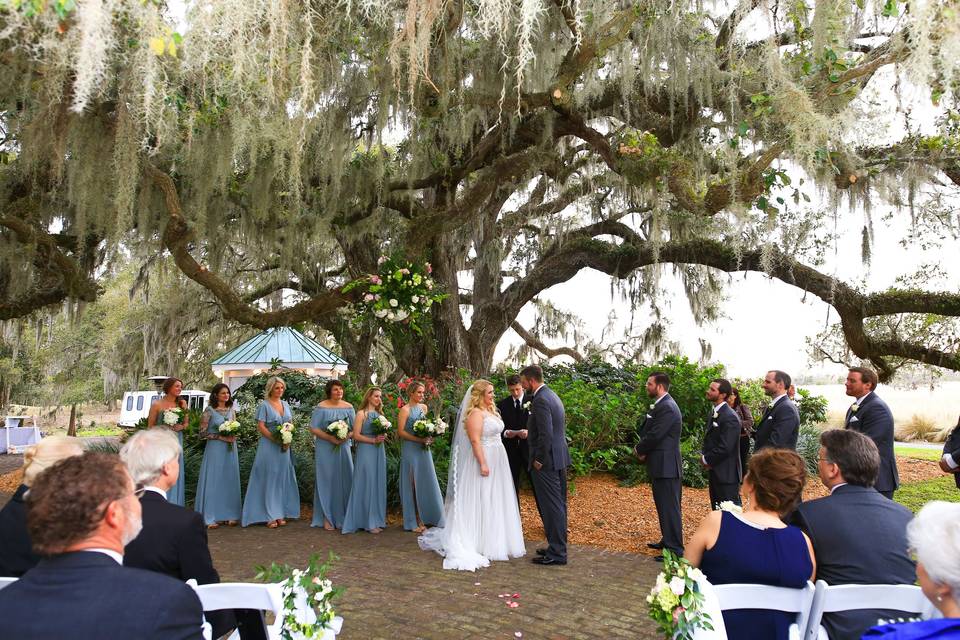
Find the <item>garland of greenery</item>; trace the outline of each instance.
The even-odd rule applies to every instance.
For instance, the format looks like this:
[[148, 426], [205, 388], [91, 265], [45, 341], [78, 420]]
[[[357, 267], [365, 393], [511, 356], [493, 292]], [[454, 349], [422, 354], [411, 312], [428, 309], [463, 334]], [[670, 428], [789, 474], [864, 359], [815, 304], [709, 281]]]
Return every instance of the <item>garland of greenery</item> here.
[[[332, 601], [343, 593], [343, 589], [335, 587], [325, 576], [336, 556], [331, 552], [327, 562], [321, 564], [318, 554], [312, 554], [305, 570], [300, 570], [285, 564], [272, 563], [269, 567], [256, 566], [256, 579], [265, 582], [275, 583], [282, 582], [283, 606], [283, 625], [281, 636], [284, 640], [321, 637], [335, 617]], [[304, 622], [298, 614], [297, 597], [303, 595], [316, 614], [316, 622]]]

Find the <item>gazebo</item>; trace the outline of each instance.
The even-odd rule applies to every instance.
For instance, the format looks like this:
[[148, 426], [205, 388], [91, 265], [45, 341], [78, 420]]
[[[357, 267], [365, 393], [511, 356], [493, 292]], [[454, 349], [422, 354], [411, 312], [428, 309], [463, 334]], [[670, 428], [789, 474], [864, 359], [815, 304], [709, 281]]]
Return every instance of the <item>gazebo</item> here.
[[255, 336], [213, 361], [212, 366], [213, 371], [233, 392], [249, 378], [271, 368], [271, 364], [281, 360], [284, 367], [300, 370], [309, 375], [317, 375], [337, 378], [348, 370], [348, 363], [330, 350], [291, 327], [269, 328]]

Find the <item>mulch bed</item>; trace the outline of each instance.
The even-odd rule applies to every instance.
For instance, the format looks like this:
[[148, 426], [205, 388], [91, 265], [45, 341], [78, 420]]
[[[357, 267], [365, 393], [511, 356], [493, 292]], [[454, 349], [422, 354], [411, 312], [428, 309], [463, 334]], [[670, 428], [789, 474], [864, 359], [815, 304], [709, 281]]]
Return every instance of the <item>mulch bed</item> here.
[[[643, 484], [632, 487], [622, 487], [614, 476], [597, 472], [591, 476], [578, 478], [569, 484], [568, 512], [569, 544], [588, 545], [610, 550], [656, 555], [655, 551], [646, 548], [646, 543], [659, 540], [659, 528], [650, 486]], [[708, 490], [683, 487], [682, 506], [685, 540], [690, 537], [709, 510]], [[943, 476], [937, 462], [897, 456], [897, 461], [901, 484], [934, 479]], [[521, 517], [526, 538], [542, 540], [544, 535], [531, 490], [527, 489], [521, 493]], [[12, 494], [21, 483], [22, 471], [17, 471], [0, 476], [0, 493]], [[825, 496], [827, 492], [817, 478], [809, 478], [804, 491], [804, 500]], [[402, 518], [399, 512], [390, 512], [388, 516], [388, 526], [402, 526]], [[304, 504], [301, 511], [301, 519], [309, 520], [312, 515], [312, 505]]]

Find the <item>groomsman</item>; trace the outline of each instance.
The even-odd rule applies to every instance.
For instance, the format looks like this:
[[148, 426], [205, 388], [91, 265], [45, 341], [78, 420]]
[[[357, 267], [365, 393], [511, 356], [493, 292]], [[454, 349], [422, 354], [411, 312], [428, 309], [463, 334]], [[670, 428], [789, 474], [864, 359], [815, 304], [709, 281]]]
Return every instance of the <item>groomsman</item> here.
[[953, 474], [958, 489], [960, 489], [960, 419], [946, 441], [943, 450], [940, 466], [944, 472]]
[[875, 392], [878, 381], [877, 375], [873, 370], [863, 367], [854, 367], [849, 369], [845, 384], [847, 395], [856, 399], [846, 413], [844, 427], [862, 433], [872, 439], [876, 445], [880, 456], [879, 474], [873, 487], [884, 497], [892, 499], [894, 492], [899, 485], [899, 478], [894, 451], [894, 422], [892, 413], [888, 406]]
[[791, 376], [779, 370], [772, 370], [767, 373], [762, 384], [765, 394], [773, 400], [764, 413], [760, 421], [755, 424], [755, 452], [767, 447], [796, 449], [800, 421], [799, 412], [795, 404], [787, 395], [787, 390], [791, 385]]
[[529, 462], [529, 449], [527, 440], [528, 432], [526, 427], [529, 416], [529, 409], [525, 406], [528, 401], [524, 394], [519, 375], [510, 375], [506, 381], [509, 391], [509, 395], [498, 402], [497, 406], [504, 424], [504, 428], [501, 435], [503, 444], [506, 451], [515, 488], [519, 496], [521, 472], [526, 475], [532, 486], [532, 479], [528, 470]]
[[712, 509], [718, 509], [721, 502], [728, 501], [740, 506], [739, 486], [742, 478], [739, 451], [740, 419], [726, 401], [732, 391], [732, 384], [727, 379], [715, 379], [710, 384], [706, 396], [714, 405], [708, 418], [704, 437], [701, 462], [709, 471], [709, 492]]
[[668, 549], [678, 555], [682, 555], [683, 547], [681, 508], [682, 470], [680, 443], [682, 420], [680, 409], [669, 394], [670, 378], [665, 372], [654, 372], [647, 378], [646, 389], [648, 394], [655, 402], [650, 407], [640, 431], [640, 441], [634, 449], [640, 462], [645, 462], [651, 481], [653, 496], [657, 512], [661, 535], [661, 541], [647, 544], [651, 549]]

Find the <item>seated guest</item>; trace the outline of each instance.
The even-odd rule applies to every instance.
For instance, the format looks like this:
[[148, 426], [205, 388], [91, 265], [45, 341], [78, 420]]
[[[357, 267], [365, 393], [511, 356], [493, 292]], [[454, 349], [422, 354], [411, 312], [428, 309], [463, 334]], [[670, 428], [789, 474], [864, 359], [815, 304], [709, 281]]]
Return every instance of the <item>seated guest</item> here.
[[[780, 517], [793, 511], [801, 498], [806, 476], [805, 464], [800, 456], [793, 450], [767, 448], [752, 455], [742, 487], [746, 506], [742, 512], [722, 510], [708, 514], [685, 548], [685, 557], [695, 566], [700, 568], [712, 584], [752, 583], [801, 589], [814, 576], [815, 566], [810, 539], [798, 528], [784, 524]], [[734, 639], [756, 638], [786, 640], [796, 614], [776, 611], [745, 609], [722, 612], [728, 637]]]
[[0, 513], [0, 577], [19, 577], [39, 562], [40, 558], [32, 549], [27, 527], [25, 499], [24, 495], [40, 472], [65, 458], [83, 453], [83, 448], [77, 438], [62, 436], [49, 436], [27, 449], [24, 454], [23, 477], [22, 483]]
[[191, 587], [167, 576], [123, 566], [123, 549], [141, 530], [141, 510], [133, 482], [119, 458], [115, 454], [87, 453], [70, 457], [42, 472], [34, 481], [27, 497], [27, 520], [34, 551], [45, 557], [32, 569], [0, 592], [0, 637], [39, 640], [114, 640], [119, 638], [169, 640], [199, 640], [202, 636], [202, 605]]
[[[821, 433], [818, 471], [821, 481], [831, 492], [830, 496], [802, 503], [793, 516], [793, 522], [807, 533], [812, 542], [816, 557], [818, 577], [830, 585], [859, 584], [913, 584], [915, 567], [907, 552], [906, 528], [913, 515], [907, 508], [884, 497], [873, 488], [881, 464], [878, 449], [870, 438], [858, 431], [835, 429]], [[822, 623], [831, 638], [858, 638], [879, 619], [893, 619], [908, 616], [901, 612], [874, 609], [831, 613], [824, 614]]]
[[917, 579], [924, 594], [941, 613], [944, 618], [907, 623], [878, 625], [864, 634], [863, 638], [909, 639], [960, 638], [960, 505], [939, 501], [934, 501], [926, 504], [907, 527], [907, 535], [911, 549], [917, 558], [916, 571]]
[[[179, 474], [180, 445], [176, 436], [169, 429], [151, 428], [136, 433], [121, 447], [120, 456], [135, 483], [144, 490], [140, 500], [143, 528], [139, 536], [125, 547], [124, 565], [165, 574], [183, 582], [194, 578], [200, 585], [220, 583], [219, 575], [213, 566], [202, 514], [167, 501], [167, 493], [177, 482]], [[221, 637], [237, 625], [230, 611], [208, 612], [207, 617], [213, 628], [214, 637]]]
[[944, 445], [940, 465], [941, 469], [946, 473], [953, 474], [956, 486], [960, 489], [960, 419], [949, 435]]

